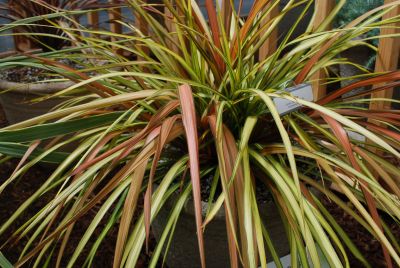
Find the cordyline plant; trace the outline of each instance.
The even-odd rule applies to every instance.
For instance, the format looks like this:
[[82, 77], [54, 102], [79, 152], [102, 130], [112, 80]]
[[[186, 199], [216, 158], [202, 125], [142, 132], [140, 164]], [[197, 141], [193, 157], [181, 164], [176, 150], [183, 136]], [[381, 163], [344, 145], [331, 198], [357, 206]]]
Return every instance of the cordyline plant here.
[[[10, 0], [6, 3], [0, 3], [0, 9], [5, 13], [0, 15], [0, 16], [9, 20], [14, 24], [23, 19], [51, 14], [62, 11], [70, 10], [80, 10], [94, 5], [98, 1], [94, 0]], [[28, 37], [32, 41], [35, 46], [39, 47], [44, 51], [58, 50], [70, 43], [63, 30], [59, 25], [66, 27], [74, 20], [69, 20], [59, 16], [55, 18], [44, 18], [29, 24], [25, 23], [20, 24], [15, 29], [18, 34]]]
[[[400, 158], [399, 110], [366, 110], [366, 104], [379, 101], [396, 102], [390, 99], [369, 99], [365, 95], [400, 85], [400, 71], [381, 74], [366, 74], [366, 78], [311, 103], [284, 92], [286, 87], [312, 81], [315, 73], [347, 61], [336, 56], [342, 51], [365, 42], [353, 39], [377, 27], [389, 27], [400, 18], [382, 21], [382, 16], [400, 3], [396, 1], [373, 10], [340, 29], [325, 30], [345, 1], [341, 1], [321, 25], [313, 27], [313, 19], [302, 36], [292, 39], [291, 33], [312, 6], [313, 1], [289, 1], [280, 14], [269, 19], [269, 14], [278, 1], [256, 0], [246, 19], [240, 18], [241, 0], [238, 9], [233, 8], [232, 1], [224, 1], [217, 8], [212, 1], [206, 0], [206, 18], [195, 1], [163, 1], [167, 15], [159, 14], [159, 9], [144, 2], [130, 0], [128, 5], [141, 21], [141, 25], [120, 22], [133, 33], [121, 34], [99, 31], [67, 29], [70, 35], [81, 36], [82, 30], [90, 34], [80, 39], [80, 47], [89, 49], [93, 56], [109, 60], [109, 64], [90, 67], [99, 75], [88, 77], [46, 57], [34, 56], [32, 60], [49, 66], [78, 83], [59, 94], [84, 87], [91, 92], [90, 99], [81, 96], [55, 111], [0, 130], [0, 152], [5, 156], [22, 157], [13, 175], [0, 185], [0, 191], [7, 191], [8, 187], [39, 161], [58, 163], [57, 168], [46, 181], [0, 228], [1, 235], [43, 194], [55, 189], [54, 198], [16, 231], [8, 243], [21, 243], [21, 239], [28, 238], [25, 248], [15, 266], [21, 266], [33, 258], [35, 266], [48, 265], [47, 259], [54, 255], [55, 266], [60, 266], [70, 237], [77, 221], [95, 211], [95, 215], [67, 263], [72, 267], [103, 220], [106, 224], [87, 255], [85, 265], [90, 266], [97, 251], [113, 227], [118, 228], [118, 238], [115, 246], [114, 267], [134, 267], [149, 237], [150, 226], [165, 203], [171, 199], [175, 200], [168, 222], [152, 256], [149, 267], [155, 267], [187, 200], [194, 204], [199, 252], [201, 266], [206, 267], [203, 231], [223, 206], [225, 213], [231, 267], [266, 267], [267, 254], [271, 254], [277, 265], [281, 265], [259, 211], [256, 186], [265, 185], [281, 213], [290, 247], [293, 267], [320, 267], [323, 257], [331, 267], [349, 267], [349, 251], [365, 265], [369, 264], [319, 199], [325, 196], [357, 221], [380, 242], [388, 267], [400, 265], [400, 245], [378, 212], [387, 213], [397, 223], [400, 218], [399, 167], [392, 163]], [[258, 58], [259, 49], [290, 11], [303, 4], [304, 11], [276, 49], [264, 58]], [[274, 98], [281, 98], [300, 104], [303, 108], [286, 115], [280, 115], [274, 103]], [[201, 184], [210, 177], [209, 208], [203, 217], [201, 206]], [[349, 99], [341, 96], [350, 90], [371, 85], [372, 89]], [[75, 149], [69, 153], [63, 152], [61, 146], [72, 143]], [[115, 54], [116, 50], [129, 52], [136, 56], [129, 58]], [[366, 141], [360, 141], [347, 133], [355, 133], [365, 137]], [[165, 23], [155, 19], [153, 13], [164, 16]], [[51, 140], [44, 149], [39, 144], [46, 140]], [[115, 41], [111, 42], [98, 36], [113, 37]], [[143, 202], [143, 210], [137, 207]]]

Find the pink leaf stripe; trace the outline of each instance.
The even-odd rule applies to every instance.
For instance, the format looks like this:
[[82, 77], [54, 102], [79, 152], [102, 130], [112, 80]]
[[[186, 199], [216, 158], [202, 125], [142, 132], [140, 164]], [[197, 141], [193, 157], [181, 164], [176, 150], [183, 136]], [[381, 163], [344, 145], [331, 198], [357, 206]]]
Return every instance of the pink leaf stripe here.
[[178, 87], [179, 95], [182, 112], [182, 119], [185, 131], [189, 154], [189, 160], [190, 172], [193, 190], [193, 195], [195, 212], [197, 233], [198, 242], [201, 261], [201, 264], [203, 268], [205, 267], [204, 240], [202, 230], [202, 214], [201, 201], [200, 182], [199, 159], [198, 138], [197, 131], [196, 116], [194, 102], [191, 89], [188, 84], [185, 84]]

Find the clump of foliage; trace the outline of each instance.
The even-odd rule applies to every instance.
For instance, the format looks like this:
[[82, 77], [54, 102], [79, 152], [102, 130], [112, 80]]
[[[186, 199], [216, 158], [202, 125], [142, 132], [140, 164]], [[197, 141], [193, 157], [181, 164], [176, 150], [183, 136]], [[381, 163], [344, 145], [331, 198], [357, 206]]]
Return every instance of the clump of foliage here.
[[[15, 24], [17, 21], [34, 17], [47, 15], [62, 11], [80, 10], [89, 7], [98, 1], [92, 0], [14, 0], [10, 0], [5, 3], [0, 3], [0, 9], [5, 13], [0, 15]], [[41, 20], [37, 20], [32, 23], [23, 23], [14, 29], [16, 31], [32, 40], [33, 44], [45, 51], [58, 50], [71, 42], [66, 37], [65, 32], [62, 28], [70, 27], [73, 20], [66, 17], [57, 16], [52, 18], [48, 17]]]
[[[4, 158], [11, 156], [22, 158], [16, 171], [0, 185], [0, 194], [38, 162], [54, 162], [57, 168], [42, 186], [0, 227], [0, 234], [9, 230], [23, 212], [45, 193], [55, 188], [54, 198], [25, 223], [18, 228], [8, 242], [22, 243], [23, 238], [29, 239], [17, 265], [21, 266], [32, 259], [39, 266], [54, 257], [56, 268], [65, 258], [70, 268], [74, 265], [97, 228], [101, 228], [101, 234], [85, 256], [88, 267], [112, 228], [119, 229], [115, 248], [114, 267], [135, 267], [141, 252], [149, 238], [150, 227], [167, 201], [173, 199], [173, 206], [161, 239], [154, 250], [149, 266], [155, 267], [170, 237], [187, 201], [193, 202], [200, 259], [195, 261], [206, 267], [203, 231], [219, 210], [224, 206], [231, 267], [266, 267], [267, 254], [271, 253], [276, 263], [280, 262], [260, 214], [255, 184], [262, 184], [271, 194], [281, 214], [289, 242], [293, 265], [321, 267], [322, 255], [331, 267], [349, 266], [349, 251], [368, 267], [368, 262], [320, 201], [318, 193], [324, 195], [356, 220], [380, 242], [388, 266], [400, 265], [400, 250], [397, 242], [377, 211], [382, 211], [390, 215], [396, 222], [400, 222], [399, 179], [400, 168], [387, 159], [400, 159], [399, 112], [391, 110], [365, 110], [363, 105], [383, 100], [363, 98], [366, 94], [400, 85], [400, 71], [383, 74], [373, 74], [314, 102], [305, 101], [286, 92], [288, 86], [313, 82], [315, 74], [343, 61], [336, 56], [342, 51], [358, 44], [353, 39], [368, 32], [371, 27], [387, 27], [392, 21], [380, 19], [395, 3], [380, 7], [364, 14], [340, 29], [333, 31], [325, 30], [345, 2], [341, 0], [329, 18], [316, 28], [311, 22], [304, 34], [291, 41], [290, 35], [314, 1], [290, 1], [278, 15], [266, 20], [271, 11], [280, 1], [256, 0], [246, 19], [241, 18], [231, 1], [226, 0], [217, 8], [212, 0], [206, 0], [207, 19], [195, 1], [176, 0], [173, 6], [169, 0], [161, 1], [168, 11], [163, 23], [152, 17], [160, 11], [146, 1], [128, 0], [128, 6], [137, 17], [136, 22], [120, 22], [133, 33], [116, 34], [104, 31], [80, 39], [79, 47], [91, 52], [90, 57], [106, 60], [104, 65], [87, 67], [98, 74], [92, 78], [43, 56], [34, 58], [78, 83], [58, 94], [66, 94], [78, 88], [85, 88], [91, 95], [77, 97], [58, 110], [0, 130], [0, 152]], [[276, 49], [272, 47], [260, 58], [259, 50], [291, 9], [303, 4], [305, 10]], [[93, 218], [71, 257], [66, 258], [64, 250], [77, 223], [83, 216]], [[201, 204], [201, 185], [204, 180], [212, 181], [211, 189], [221, 186], [221, 192], [210, 191], [208, 212], [203, 218]], [[301, 109], [286, 115], [280, 115], [273, 98], [282, 98], [302, 105]], [[360, 93], [357, 100], [341, 97], [345, 93], [365, 85], [377, 85], [371, 91]], [[68, 154], [59, 149], [67, 143], [73, 144], [74, 151]], [[355, 132], [367, 138], [368, 142], [353, 138], [348, 132]], [[45, 140], [52, 140], [44, 151], [38, 144]]]

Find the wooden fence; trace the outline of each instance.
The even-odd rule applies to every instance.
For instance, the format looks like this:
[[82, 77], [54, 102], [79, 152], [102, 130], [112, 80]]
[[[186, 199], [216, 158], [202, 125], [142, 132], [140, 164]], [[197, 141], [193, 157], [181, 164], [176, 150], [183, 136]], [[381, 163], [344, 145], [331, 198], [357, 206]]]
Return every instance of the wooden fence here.
[[[379, 43], [375, 70], [378, 72], [384, 72], [396, 70], [398, 68], [400, 45], [400, 38], [382, 38]], [[318, 11], [314, 20], [314, 27], [318, 27], [332, 10], [335, 6], [335, 0], [315, 0], [315, 9]], [[318, 99], [322, 97], [326, 94], [326, 86], [324, 82], [325, 74], [320, 70], [313, 78], [314, 98]], [[274, 32], [261, 48], [259, 54], [260, 60], [271, 54], [277, 47], [278, 33]], [[121, 33], [123, 29], [120, 24], [116, 22], [122, 18], [121, 12], [121, 8], [115, 8], [108, 16], [111, 22], [110, 25], [110, 31], [117, 33]], [[89, 26], [95, 29], [99, 24], [99, 13], [90, 13], [87, 19]], [[15, 42], [18, 46], [19, 49], [26, 49], [30, 47], [29, 41], [21, 37], [15, 37]], [[372, 93], [373, 97], [382, 98], [382, 97], [389, 98], [393, 97], [393, 89]], [[382, 109], [387, 108], [387, 103], [381, 102], [383, 103], [372, 103], [370, 109]], [[385, 15], [385, 18], [390, 18], [400, 14], [400, 6]], [[387, 35], [394, 34], [396, 30], [395, 28], [386, 28], [381, 30], [381, 34]], [[276, 5], [275, 9], [270, 14], [268, 19], [279, 14], [279, 5]], [[144, 31], [146, 30], [146, 25], [143, 25], [140, 20], [136, 20], [137, 26]], [[385, 4], [393, 2], [396, 0], [385, 0]], [[109, 0], [110, 3], [117, 2], [116, 0]], [[332, 27], [328, 25], [327, 27]]]

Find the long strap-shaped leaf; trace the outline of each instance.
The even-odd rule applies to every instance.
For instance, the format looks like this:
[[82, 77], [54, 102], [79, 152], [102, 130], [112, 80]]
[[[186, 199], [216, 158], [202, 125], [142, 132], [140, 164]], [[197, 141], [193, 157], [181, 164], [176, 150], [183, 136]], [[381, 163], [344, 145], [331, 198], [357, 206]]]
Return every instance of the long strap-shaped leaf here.
[[[211, 30], [212, 31], [213, 43], [214, 41], [216, 47], [219, 49], [221, 48], [220, 37], [220, 31], [218, 25], [218, 21], [217, 16], [216, 9], [212, 0], [206, 0], [205, 4], [209, 18]], [[218, 53], [214, 52], [213, 55], [217, 63], [219, 69], [221, 73], [224, 71], [224, 67], [223, 62], [221, 57]]]
[[197, 232], [198, 243], [200, 256], [201, 260], [201, 265], [203, 268], [206, 266], [205, 261], [204, 245], [204, 241], [202, 229], [202, 212], [201, 201], [200, 182], [199, 159], [198, 138], [197, 131], [196, 116], [194, 102], [191, 89], [187, 83], [183, 85], [179, 86], [179, 97], [181, 105], [182, 113], [182, 120], [184, 125], [189, 154], [189, 158], [190, 172], [193, 189], [193, 195], [195, 212]]
[[120, 267], [125, 245], [127, 240], [132, 219], [137, 203], [141, 189], [142, 184], [144, 176], [146, 169], [147, 163], [145, 160], [134, 172], [131, 178], [131, 183], [128, 194], [127, 198], [126, 198], [121, 218], [120, 223], [115, 251], [113, 267], [117, 268]]
[[78, 119], [74, 119], [69, 121], [49, 123], [15, 130], [6, 130], [0, 131], [0, 142], [11, 142], [20, 143], [29, 142], [37, 140], [43, 140], [80, 131], [98, 127], [106, 125], [111, 123], [117, 119], [123, 113], [119, 112], [106, 113], [108, 114], [99, 115]]
[[[315, 64], [323, 55], [334, 43], [336, 41], [347, 32], [345, 31], [341, 31], [336, 33], [333, 37], [324, 44], [319, 51], [310, 58], [304, 67], [299, 73], [295, 79], [295, 84], [299, 84], [303, 82], [306, 78]], [[383, 5], [376, 8], [366, 13], [349, 23], [344, 29], [349, 29], [356, 26], [361, 22], [370, 16], [379, 11], [386, 9], [392, 8], [392, 7], [400, 4], [400, 1], [394, 1], [394, 2]]]
[[145, 194], [144, 201], [144, 217], [146, 237], [146, 251], [148, 251], [148, 245], [150, 233], [151, 213], [151, 197], [153, 193], [152, 189], [153, 181], [160, 157], [166, 143], [168, 137], [175, 123], [179, 116], [175, 115], [166, 119], [162, 124], [160, 129], [160, 133], [157, 140], [156, 147], [155, 155], [154, 155], [150, 172], [147, 189]]
[[0, 251], [0, 266], [3, 268], [12, 268], [13, 266], [5, 257]]
[[395, 81], [400, 79], [400, 71], [392, 71], [394, 72], [387, 73], [367, 79], [364, 79], [360, 81], [355, 82], [349, 85], [337, 90], [330, 94], [324, 97], [317, 102], [319, 105], [323, 105], [328, 103], [332, 101], [346, 93], [354, 89], [366, 86], [379, 84], [382, 83], [386, 83]]
[[[339, 122], [331, 117], [322, 114], [323, 119], [329, 124], [333, 132], [343, 146], [343, 148], [350, 161], [352, 165], [357, 171], [361, 172], [361, 169], [356, 159], [350, 142], [346, 132]], [[370, 211], [371, 215], [379, 228], [383, 231], [381, 219], [378, 213], [375, 201], [368, 188], [368, 183], [362, 181], [361, 188], [365, 197], [369, 211]], [[381, 243], [386, 263], [388, 267], [393, 267], [392, 261], [389, 253], [386, 247]]]
[[238, 258], [238, 244], [236, 234], [237, 217], [237, 213], [236, 204], [234, 200], [236, 200], [235, 195], [234, 187], [229, 187], [229, 179], [231, 176], [234, 169], [234, 165], [235, 164], [231, 163], [228, 151], [228, 146], [223, 135], [222, 131], [218, 131], [217, 120], [215, 115], [208, 116], [209, 125], [215, 140], [220, 172], [221, 174], [221, 180], [223, 192], [225, 195], [225, 202], [224, 200], [225, 211], [226, 225], [228, 241], [230, 261], [232, 268], [239, 267]]

